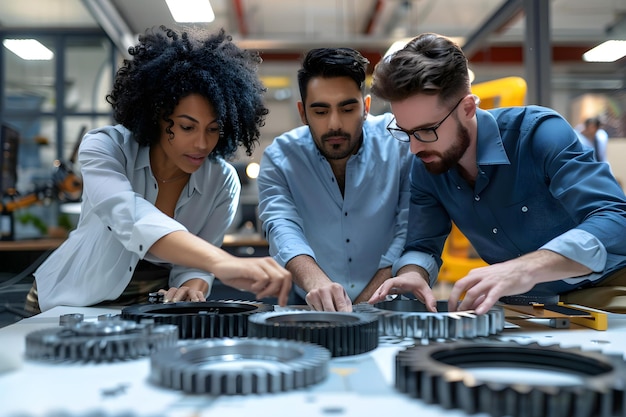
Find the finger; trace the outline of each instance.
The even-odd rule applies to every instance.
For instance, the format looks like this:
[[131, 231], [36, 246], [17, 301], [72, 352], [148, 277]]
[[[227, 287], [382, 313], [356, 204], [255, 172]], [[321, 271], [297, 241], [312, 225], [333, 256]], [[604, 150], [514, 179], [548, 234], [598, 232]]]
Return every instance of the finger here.
[[187, 299], [189, 292], [189, 288], [184, 286], [179, 288], [178, 288], [172, 296], [171, 299], [172, 302], [177, 302], [184, 301]]
[[171, 288], [166, 291], [164, 296], [163, 303], [167, 303], [172, 302], [177, 290], [177, 288]]

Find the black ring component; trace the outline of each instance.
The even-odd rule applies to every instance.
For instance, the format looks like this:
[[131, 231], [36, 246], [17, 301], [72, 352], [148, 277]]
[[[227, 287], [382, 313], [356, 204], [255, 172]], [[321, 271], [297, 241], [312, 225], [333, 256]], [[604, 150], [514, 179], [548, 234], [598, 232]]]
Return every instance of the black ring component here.
[[157, 385], [193, 394], [230, 395], [261, 394], [282, 392], [302, 388], [323, 381], [328, 375], [330, 352], [326, 349], [315, 344], [289, 340], [256, 339], [256, 338], [219, 338], [198, 342], [191, 342], [183, 346], [160, 351], [151, 357], [151, 382]]
[[248, 316], [261, 312], [273, 311], [273, 305], [249, 301], [235, 301], [225, 300], [213, 301], [209, 300], [204, 302], [183, 302], [159, 304], [142, 304], [125, 307], [121, 313], [122, 318], [141, 322], [145, 320], [152, 320], [156, 323], [173, 324], [179, 327], [179, 339], [200, 339], [218, 337], [247, 337]]
[[[461, 409], [470, 414], [487, 413], [493, 416], [532, 417], [609, 417], [626, 415], [626, 398], [624, 392], [626, 381], [626, 370], [624, 358], [570, 348], [562, 348], [557, 346], [523, 345], [511, 342], [477, 343], [458, 341], [454, 342], [411, 347], [396, 354], [396, 367], [395, 386], [400, 391], [428, 403], [436, 403], [447, 409]], [[550, 385], [542, 382], [532, 383], [517, 382], [509, 384], [482, 376], [476, 376], [471, 372], [472, 368], [496, 368], [501, 367], [522, 369], [549, 370], [582, 379], [580, 384]]]
[[378, 347], [378, 320], [376, 315], [338, 312], [305, 311], [299, 310], [295, 311], [269, 312], [257, 314], [249, 317], [249, 336], [263, 338], [286, 339], [315, 343], [329, 349], [333, 357], [356, 355], [370, 351]]
[[373, 313], [379, 315], [379, 335], [384, 336], [405, 337], [419, 339], [453, 339], [483, 337], [496, 334], [504, 329], [505, 321], [504, 310], [498, 306], [492, 307], [486, 314], [478, 315], [471, 310], [465, 311], [448, 312], [448, 301], [438, 301], [436, 307], [438, 312], [430, 312], [422, 302], [418, 300], [397, 299], [371, 305], [367, 303], [360, 303], [354, 306], [355, 312]]

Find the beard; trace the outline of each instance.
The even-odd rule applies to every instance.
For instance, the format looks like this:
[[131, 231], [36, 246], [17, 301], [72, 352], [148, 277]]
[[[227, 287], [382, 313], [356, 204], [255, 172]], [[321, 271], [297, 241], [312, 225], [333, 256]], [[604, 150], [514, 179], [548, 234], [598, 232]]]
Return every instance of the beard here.
[[457, 121], [457, 139], [452, 146], [441, 154], [437, 152], [432, 152], [426, 151], [420, 152], [415, 156], [420, 157], [424, 157], [434, 155], [438, 155], [441, 159], [428, 163], [424, 163], [426, 169], [429, 173], [436, 174], [442, 174], [448, 171], [456, 165], [467, 150], [470, 144], [470, 138], [468, 130]]
[[[357, 139], [353, 139], [351, 134], [341, 131], [331, 131], [323, 135], [318, 139], [316, 139], [314, 134], [314, 140], [321, 154], [328, 160], [339, 160], [347, 158], [355, 153], [358, 149], [362, 141], [362, 133]], [[341, 137], [345, 138], [345, 142], [338, 144], [330, 144], [325, 140], [332, 137]]]

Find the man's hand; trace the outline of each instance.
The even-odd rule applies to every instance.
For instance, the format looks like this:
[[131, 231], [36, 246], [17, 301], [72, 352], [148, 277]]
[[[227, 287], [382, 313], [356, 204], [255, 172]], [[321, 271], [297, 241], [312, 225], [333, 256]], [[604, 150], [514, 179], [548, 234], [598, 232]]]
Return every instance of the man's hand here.
[[414, 266], [406, 266], [401, 269], [396, 277], [386, 280], [374, 293], [367, 303], [373, 304], [379, 302], [384, 301], [388, 295], [398, 294], [410, 292], [423, 302], [428, 310], [432, 312], [436, 312], [437, 301], [426, 279], [426, 272], [421, 268]]
[[528, 292], [538, 283], [553, 281], [564, 278], [585, 275], [591, 272], [588, 268], [559, 254], [546, 250], [539, 250], [515, 259], [472, 270], [464, 277], [456, 282], [452, 289], [448, 302], [449, 311], [468, 310], [473, 310], [478, 314], [485, 314], [503, 296], [520, 294]]
[[329, 282], [328, 284], [313, 289], [308, 292], [306, 296], [306, 302], [313, 310], [320, 311], [325, 311], [352, 312], [352, 303], [345, 290], [340, 284], [333, 282]]

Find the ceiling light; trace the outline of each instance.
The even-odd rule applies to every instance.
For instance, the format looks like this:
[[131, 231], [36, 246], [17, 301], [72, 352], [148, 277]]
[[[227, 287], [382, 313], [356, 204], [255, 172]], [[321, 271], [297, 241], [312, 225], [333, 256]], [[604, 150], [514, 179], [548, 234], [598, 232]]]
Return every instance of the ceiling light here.
[[214, 22], [215, 16], [209, 0], [165, 0], [172, 16], [176, 22]]
[[626, 56], [626, 40], [610, 40], [600, 44], [583, 54], [583, 60], [589, 62], [613, 62], [625, 56]]
[[6, 39], [2, 42], [5, 47], [24, 60], [51, 60], [54, 56], [53, 52], [38, 41], [34, 39]]

